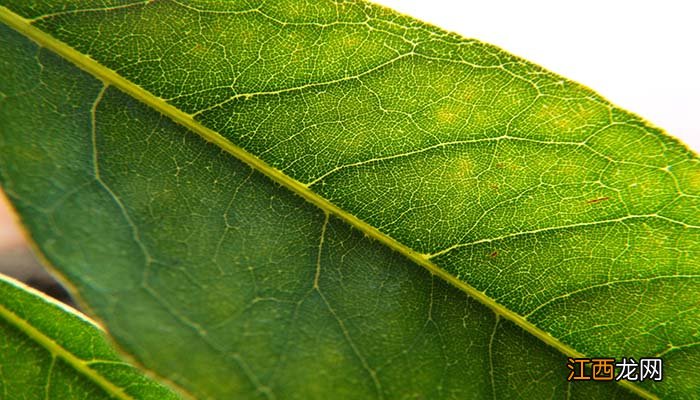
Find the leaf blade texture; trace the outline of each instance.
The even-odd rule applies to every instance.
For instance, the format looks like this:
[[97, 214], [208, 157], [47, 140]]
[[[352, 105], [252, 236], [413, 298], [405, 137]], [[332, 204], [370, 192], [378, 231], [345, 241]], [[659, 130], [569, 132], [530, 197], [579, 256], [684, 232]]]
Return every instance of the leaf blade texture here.
[[0, 274], [0, 359], [1, 374], [0, 389], [3, 399], [51, 398], [96, 399], [179, 399], [173, 392], [143, 376], [139, 369], [121, 360], [106, 340], [104, 333], [92, 322], [69, 307], [64, 306], [10, 278]]
[[[243, 342], [208, 338], [209, 327], [229, 323], [229, 331], [255, 323], [255, 304], [295, 305], [275, 325], [278, 329], [311, 304], [335, 326], [332, 343], [345, 342], [343, 359], [354, 357], [369, 395], [395, 397], [399, 392], [387, 388], [383, 362], [397, 357], [364, 354], [373, 344], [357, 345], [352, 338], [372, 331], [397, 332], [378, 321], [370, 330], [366, 317], [351, 330], [351, 317], [362, 315], [360, 308], [336, 318], [340, 304], [358, 302], [357, 294], [332, 300], [320, 287], [339, 290], [356, 262], [332, 261], [327, 268], [342, 268], [331, 282], [321, 285], [323, 248], [334, 241], [321, 232], [336, 232], [333, 214], [440, 275], [496, 310], [495, 322], [471, 326], [471, 334], [490, 337], [510, 319], [557, 348], [588, 355], [645, 357], [661, 354], [666, 358], [667, 379], [662, 384], [645, 383], [643, 392], [690, 396], [698, 390], [691, 366], [697, 360], [698, 160], [690, 151], [636, 117], [614, 107], [590, 91], [488, 45], [454, 36], [367, 3], [279, 3], [272, 5], [160, 2], [112, 4], [106, 7], [13, 4], [29, 24], [107, 68], [106, 85], [90, 77], [74, 77], [74, 85], [48, 91], [57, 98], [44, 103], [46, 119], [77, 135], [68, 140], [55, 127], [53, 136], [66, 153], [62, 158], [39, 146], [45, 136], [28, 137], [26, 127], [6, 125], [3, 184], [46, 256], [74, 282], [97, 273], [100, 291], [79, 284], [79, 291], [120, 342], [146, 365], [168, 364], [148, 357], [146, 346], [126, 337], [128, 330], [144, 330], [148, 321], [124, 321], [106, 305], [117, 295], [162, 312], [152, 319], [191, 329], [172, 343], [200, 341], [198, 353], [221, 358], [221, 374], [183, 376], [174, 370], [163, 374], [205, 398], [234, 393], [304, 393], [268, 363], [250, 366], [252, 356], [237, 353]], [[179, 131], [108, 85], [145, 91], [149, 106], [201, 131], [263, 166], [263, 172], [287, 187], [272, 190], [259, 173], [211, 154], [217, 152]], [[86, 219], [102, 222], [89, 237], [113, 237], [113, 249], [98, 242], [81, 260], [66, 242], [46, 248], [60, 225], [85, 235], [75, 224]], [[15, 170], [37, 158], [71, 166], [74, 175], [41, 170], [62, 184], [51, 185]], [[34, 49], [25, 54], [28, 82], [44, 81], [50, 54]], [[4, 90], [7, 113], [42, 113], [16, 96], [24, 90]], [[258, 341], [279, 345], [268, 357], [284, 365], [283, 336]], [[263, 271], [271, 296], [254, 293], [257, 269]], [[49, 203], [33, 205], [31, 184], [43, 188]], [[423, 278], [411, 277], [422, 289], [424, 306], [435, 301]], [[214, 389], [212, 382], [230, 374], [232, 367], [240, 378]], [[362, 392], [350, 379], [317, 390], [348, 388]], [[111, 260], [101, 273], [89, 270], [87, 261]], [[61, 82], [78, 73], [64, 66], [54, 68]], [[40, 228], [28, 218], [61, 220], [53, 227]], [[317, 203], [316, 209], [289, 196], [290, 189]], [[482, 378], [487, 384], [480, 393], [499, 392], [495, 380]], [[194, 304], [215, 302], [218, 310], [196, 311]], [[464, 394], [448, 384], [436, 396]], [[411, 315], [405, 307], [384, 305], [396, 315]], [[304, 320], [307, 337], [321, 321]], [[461, 365], [472, 356], [464, 355], [443, 365]], [[293, 286], [291, 298], [283, 285], [299, 281], [308, 285]], [[430, 312], [415, 319], [433, 325]], [[123, 87], [108, 79], [114, 75], [128, 83]], [[439, 323], [454, 325], [454, 315]], [[268, 204], [261, 210], [248, 204]], [[393, 265], [382, 258], [376, 265]]]

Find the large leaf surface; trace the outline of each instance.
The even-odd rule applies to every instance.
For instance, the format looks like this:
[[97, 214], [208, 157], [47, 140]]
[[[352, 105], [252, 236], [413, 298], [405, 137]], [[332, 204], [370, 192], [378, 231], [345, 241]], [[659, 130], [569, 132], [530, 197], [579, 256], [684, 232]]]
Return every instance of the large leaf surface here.
[[[13, 57], [25, 59], [20, 73], [30, 90], [8, 95], [2, 121], [34, 121], [34, 129], [22, 123], [3, 136], [3, 172], [5, 187], [35, 238], [55, 266], [60, 266], [96, 315], [104, 320], [113, 336], [146, 367], [175, 382], [193, 396], [203, 399], [257, 398], [445, 398], [602, 396], [626, 397], [622, 387], [606, 385], [567, 385], [563, 355], [393, 251], [323, 212], [135, 100], [79, 72], [51, 54], [24, 41], [25, 47], [11, 46]], [[4, 30], [5, 35], [22, 43], [17, 35]], [[22, 174], [19, 180], [7, 177]]]
[[0, 397], [5, 400], [26, 399], [65, 399], [174, 400], [179, 398], [168, 389], [144, 377], [138, 369], [121, 360], [106, 340], [103, 332], [83, 316], [68, 307], [64, 306], [8, 277], [0, 275]]
[[[199, 397], [226, 397], [232, 393], [288, 398], [344, 393], [358, 397], [562, 395], [581, 390], [617, 390], [607, 385], [565, 385], [565, 357], [543, 343], [569, 354], [623, 357], [663, 356], [666, 380], [643, 385], [651, 393], [690, 397], [698, 393], [698, 291], [700, 169], [697, 158], [678, 143], [587, 90], [488, 45], [456, 37], [366, 3], [296, 2], [265, 3], [157, 2], [118, 4], [5, 2], [25, 19], [5, 10], [3, 20], [79, 66], [85, 74], [7, 29], [3, 30], [2, 137], [2, 182], [46, 257], [68, 277], [117, 340], [141, 362]], [[420, 269], [421, 264], [484, 303], [485, 307]], [[171, 118], [195, 131], [176, 127]], [[216, 143], [207, 145], [194, 132]]]

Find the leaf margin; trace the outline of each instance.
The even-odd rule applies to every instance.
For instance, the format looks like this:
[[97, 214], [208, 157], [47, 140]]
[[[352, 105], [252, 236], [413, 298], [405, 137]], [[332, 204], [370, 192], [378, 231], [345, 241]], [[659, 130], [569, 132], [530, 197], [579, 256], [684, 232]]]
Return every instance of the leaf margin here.
[[[68, 365], [79, 375], [87, 379], [101, 389], [112, 398], [119, 400], [137, 400], [138, 398], [126, 393], [125, 388], [117, 385], [106, 376], [90, 367], [89, 362], [80, 358], [64, 347], [53, 338], [34, 326], [29, 319], [23, 318], [0, 302], [0, 319], [21, 333], [38, 346], [44, 349], [54, 357], [60, 359]], [[153, 374], [128, 358], [131, 358], [119, 350], [119, 348], [104, 327], [99, 323], [82, 312], [10, 276], [0, 273], [0, 283], [11, 287], [33, 301], [42, 302], [42, 306], [51, 307], [64, 314], [69, 318], [74, 318], [96, 330], [112, 351], [121, 358], [117, 361], [134, 368], [138, 375], [166, 389], [175, 396], [182, 397], [179, 388], [175, 392], [173, 383]]]
[[[430, 274], [438, 277], [484, 305], [497, 315], [510, 321], [538, 339], [568, 357], [585, 359], [586, 355], [565, 344], [547, 332], [531, 323], [526, 318], [498, 303], [483, 292], [450, 274], [430, 260], [436, 254], [425, 254], [417, 252], [354, 215], [342, 209], [310, 189], [310, 185], [305, 184], [287, 175], [213, 130], [204, 126], [195, 119], [196, 114], [188, 114], [95, 60], [31, 24], [33, 20], [22, 17], [4, 6], [0, 6], [0, 22], [23, 35], [40, 47], [47, 49], [103, 83], [103, 91], [112, 86], [171, 120], [234, 157], [306, 201], [314, 205], [326, 215], [333, 215], [365, 235], [427, 270]], [[43, 264], [54, 275], [60, 277], [61, 283], [67, 286], [71, 295], [87, 310], [91, 309], [81, 298], [80, 294], [44, 256], [29, 235], [25, 232], [35, 253], [39, 255]], [[155, 376], [185, 396], [195, 398], [176, 384], [154, 372], [145, 368], [124, 351], [107, 332], [112, 345], [116, 347], [120, 354], [149, 375]], [[629, 381], [622, 380], [615, 382], [635, 394], [645, 399], [658, 399], [658, 396]], [[672, 136], [640, 116], [641, 122], [660, 131], [667, 139]], [[698, 156], [696, 152], [683, 142], [678, 142], [693, 155]], [[574, 81], [562, 77], [566, 82]], [[574, 84], [586, 87], [579, 83]]]

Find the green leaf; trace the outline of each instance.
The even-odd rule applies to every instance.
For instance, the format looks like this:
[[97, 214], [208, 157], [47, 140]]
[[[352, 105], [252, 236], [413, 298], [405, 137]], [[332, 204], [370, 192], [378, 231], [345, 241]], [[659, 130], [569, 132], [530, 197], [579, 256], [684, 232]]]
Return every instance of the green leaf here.
[[121, 360], [106, 340], [103, 333], [94, 323], [78, 312], [10, 278], [0, 274], [0, 397], [5, 400], [20, 399], [159, 399], [177, 399], [178, 397], [168, 389], [148, 379], [136, 368]]
[[599, 382], [567, 383], [566, 356], [664, 358], [664, 381], [624, 385], [640, 396], [698, 397], [699, 387], [700, 297], [700, 168], [697, 155], [640, 119], [612, 105], [589, 90], [491, 46], [450, 34], [365, 2], [99, 2], [4, 2], [0, 20], [17, 32], [3, 27], [0, 46], [0, 180], [43, 255], [73, 284], [80, 297], [121, 346], [139, 362], [199, 398], [286, 398], [438, 398], [606, 396], [626, 395], [618, 386]]

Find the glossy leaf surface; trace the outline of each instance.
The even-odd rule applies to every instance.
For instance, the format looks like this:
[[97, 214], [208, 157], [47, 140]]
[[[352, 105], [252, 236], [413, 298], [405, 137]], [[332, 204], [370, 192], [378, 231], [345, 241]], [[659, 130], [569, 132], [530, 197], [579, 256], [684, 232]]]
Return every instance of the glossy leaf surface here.
[[129, 400], [133, 399], [172, 400], [179, 399], [170, 390], [144, 377], [140, 371], [117, 356], [99, 328], [76, 311], [53, 300], [7, 277], [0, 275], [0, 397], [5, 400], [28, 399], [108, 399]]

